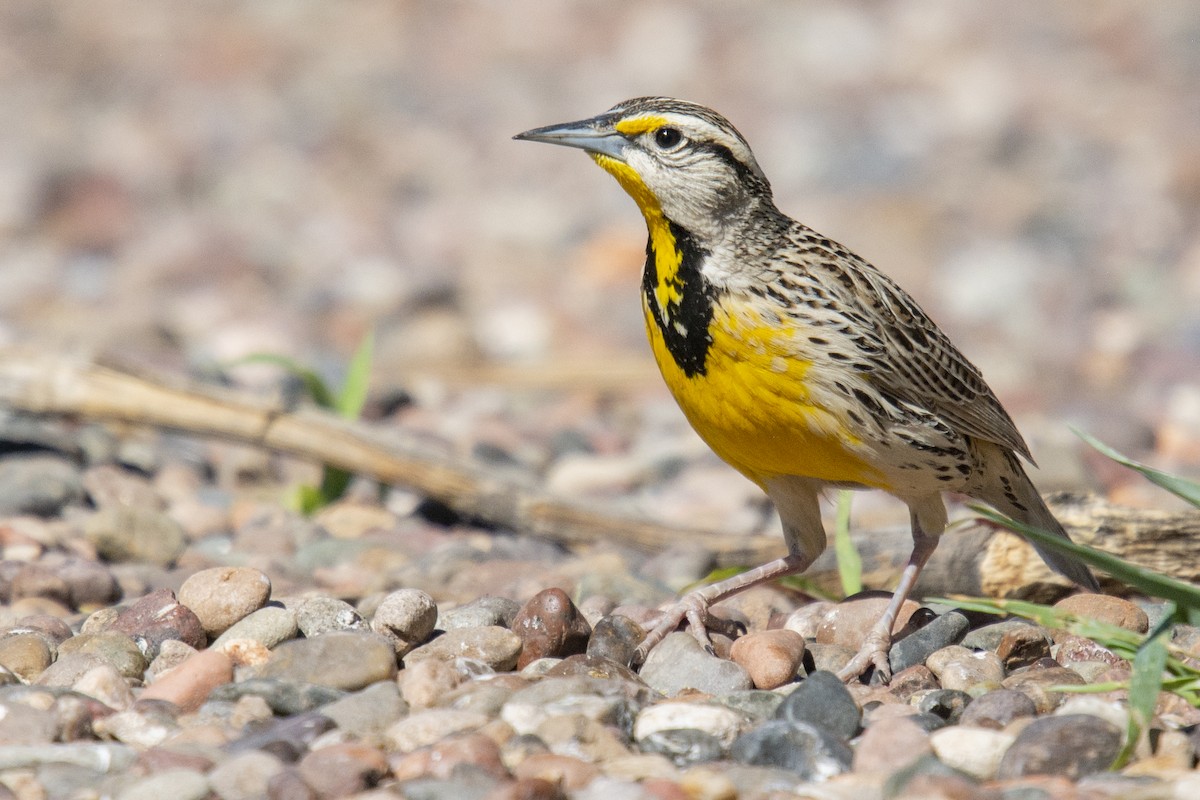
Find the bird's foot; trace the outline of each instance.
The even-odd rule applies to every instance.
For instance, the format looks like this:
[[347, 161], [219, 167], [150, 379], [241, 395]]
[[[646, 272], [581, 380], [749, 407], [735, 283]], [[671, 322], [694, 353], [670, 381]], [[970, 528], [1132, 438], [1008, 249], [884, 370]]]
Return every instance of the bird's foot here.
[[860, 649], [856, 654], [836, 675], [844, 682], [849, 682], [862, 676], [870, 667], [874, 667], [872, 683], [888, 683], [892, 677], [888, 656], [891, 643], [891, 636], [889, 631], [877, 625], [866, 636]]
[[647, 634], [636, 650], [633, 659], [633, 665], [643, 664], [650, 651], [662, 641], [667, 635], [677, 630], [682, 623], [687, 622], [687, 629], [706, 651], [712, 654], [713, 648], [709, 635], [710, 631], [734, 638], [746, 631], [740, 623], [714, 615], [709, 608], [710, 602], [701, 592], [691, 592], [665, 611], [661, 619]]

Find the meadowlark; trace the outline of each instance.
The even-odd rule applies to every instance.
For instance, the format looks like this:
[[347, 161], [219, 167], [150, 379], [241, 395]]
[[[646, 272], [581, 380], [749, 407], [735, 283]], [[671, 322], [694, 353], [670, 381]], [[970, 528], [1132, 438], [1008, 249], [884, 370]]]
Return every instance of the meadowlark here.
[[[525, 131], [514, 138], [582, 148], [636, 200], [649, 230], [641, 294], [649, 340], [664, 379], [693, 428], [719, 456], [764, 490], [778, 510], [789, 555], [685, 595], [640, 644], [639, 659], [682, 623], [708, 647], [709, 605], [754, 585], [805, 570], [827, 545], [818, 503], [823, 490], [833, 487], [883, 489], [909, 507], [914, 548], [887, 609], [840, 675], [847, 681], [873, 668], [880, 679], [890, 677], [887, 657], [897, 613], [948, 523], [942, 492], [951, 491], [972, 496], [1023, 522], [1066, 536], [1027, 476], [1018, 456], [1033, 463], [1026, 443], [981, 374], [904, 290], [870, 263], [777, 210], [769, 182], [741, 134], [724, 117], [701, 105], [660, 96], [625, 100], [597, 117]], [[1039, 551], [1050, 566], [1079, 585], [1098, 591], [1096, 579], [1080, 561], [1049, 550]]]

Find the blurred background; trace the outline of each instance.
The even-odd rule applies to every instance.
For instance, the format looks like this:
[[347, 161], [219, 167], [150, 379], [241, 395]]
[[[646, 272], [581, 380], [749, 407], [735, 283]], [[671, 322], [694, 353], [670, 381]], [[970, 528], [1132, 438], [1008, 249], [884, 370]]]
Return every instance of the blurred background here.
[[[1017, 419], [1055, 486], [1092, 481], [1067, 422], [1170, 469], [1200, 471], [1200, 10], [1192, 0], [971, 3], [936, 0], [774, 3], [305, 1], [281, 0], [53, 2], [6, 0], [0, 17], [0, 342], [108, 355], [170, 371], [201, 372], [253, 352], [295, 357], [336, 381], [366, 330], [376, 330], [375, 387], [409, 394], [416, 408], [407, 421], [446, 436], [495, 441], [520, 457], [542, 426], [583, 430], [593, 451], [673, 448], [688, 457], [707, 458], [660, 386], [644, 340], [637, 288], [646, 232], [634, 204], [580, 153], [511, 141], [520, 130], [593, 115], [630, 96], [665, 93], [711, 105], [736, 124], [752, 145], [784, 211], [855, 250], [899, 280], [977, 363]], [[238, 380], [259, 386], [273, 376], [245, 367]], [[606, 480], [586, 470], [577, 482]]]

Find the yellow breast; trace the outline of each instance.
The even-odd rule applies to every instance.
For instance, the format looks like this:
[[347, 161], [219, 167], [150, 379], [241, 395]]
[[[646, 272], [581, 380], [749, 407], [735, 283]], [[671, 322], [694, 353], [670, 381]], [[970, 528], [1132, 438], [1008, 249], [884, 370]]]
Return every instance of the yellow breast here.
[[652, 350], [668, 387], [695, 430], [718, 455], [756, 483], [781, 475], [798, 475], [830, 482], [882, 486], [884, 478], [855, 452], [860, 443], [844, 422], [844, 416], [815, 402], [806, 380], [812, 362], [794, 356], [794, 331], [773, 321], [766, 323], [749, 308], [733, 309], [718, 301], [710, 329], [712, 340], [704, 373], [689, 376], [675, 363], [647, 306], [646, 323]]

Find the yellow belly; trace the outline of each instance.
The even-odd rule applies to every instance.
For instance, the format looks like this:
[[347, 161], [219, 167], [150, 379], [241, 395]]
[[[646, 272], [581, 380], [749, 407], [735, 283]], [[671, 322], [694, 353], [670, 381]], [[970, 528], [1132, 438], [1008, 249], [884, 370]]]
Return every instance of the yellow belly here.
[[837, 483], [855, 483], [883, 488], [883, 477], [855, 452], [860, 442], [842, 421], [844, 417], [814, 403], [805, 379], [812, 363], [796, 356], [790, 342], [796, 331], [764, 324], [761, 319], [744, 311], [733, 315], [718, 302], [710, 329], [713, 340], [703, 373], [688, 377], [675, 363], [648, 309], [645, 317], [654, 355], [667, 384], [694, 429], [719, 456], [759, 485], [773, 476], [796, 475]]

